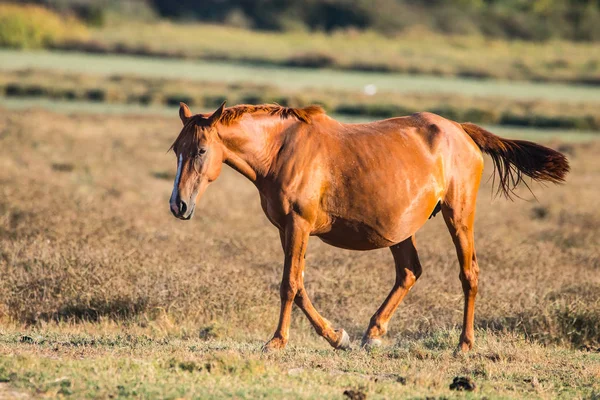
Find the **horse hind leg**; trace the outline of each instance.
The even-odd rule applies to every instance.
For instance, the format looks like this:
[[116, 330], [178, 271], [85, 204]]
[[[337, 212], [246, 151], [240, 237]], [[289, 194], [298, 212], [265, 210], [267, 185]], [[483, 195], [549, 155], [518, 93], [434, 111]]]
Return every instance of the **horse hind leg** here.
[[416, 246], [415, 237], [413, 236], [400, 243], [390, 247], [395, 262], [396, 276], [396, 281], [390, 293], [378, 310], [371, 318], [369, 326], [362, 339], [362, 346], [367, 348], [379, 346], [381, 342], [380, 338], [387, 332], [387, 328], [389, 321], [403, 299], [422, 273], [422, 268], [419, 261]]
[[459, 345], [460, 351], [469, 351], [474, 345], [474, 318], [475, 300], [478, 290], [478, 281], [479, 269], [476, 256], [474, 242], [474, 231], [473, 231], [477, 190], [475, 187], [472, 191], [465, 193], [455, 193], [448, 195], [441, 206], [443, 216], [455, 246], [460, 268], [459, 276], [464, 294], [464, 306], [463, 325]]

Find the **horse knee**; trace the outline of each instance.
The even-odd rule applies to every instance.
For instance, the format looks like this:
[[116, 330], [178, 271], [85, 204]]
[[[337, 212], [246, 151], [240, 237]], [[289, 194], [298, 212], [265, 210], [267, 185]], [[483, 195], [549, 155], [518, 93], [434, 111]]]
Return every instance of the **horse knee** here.
[[462, 270], [459, 275], [464, 291], [469, 293], [473, 295], [477, 294], [478, 288], [478, 271], [474, 269], [466, 272]]
[[306, 290], [303, 286], [299, 286], [295, 294], [294, 301], [297, 305], [301, 307], [305, 306], [308, 299]]
[[297, 282], [293, 280], [284, 280], [281, 285], [280, 288], [280, 296], [282, 300], [293, 299], [295, 298], [297, 293], [298, 293], [299, 286]]

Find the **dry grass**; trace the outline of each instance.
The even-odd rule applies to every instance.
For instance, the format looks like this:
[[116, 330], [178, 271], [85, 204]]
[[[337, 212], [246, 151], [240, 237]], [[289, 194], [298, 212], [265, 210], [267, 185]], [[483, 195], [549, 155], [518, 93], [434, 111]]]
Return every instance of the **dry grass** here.
[[[167, 206], [175, 164], [174, 155], [164, 153], [181, 127], [177, 118], [118, 116], [62, 115], [39, 111], [0, 112], [0, 311], [3, 329], [0, 333], [0, 379], [20, 390], [40, 394], [102, 397], [115, 396], [168, 397], [209, 395], [242, 397], [339, 398], [345, 388], [360, 388], [372, 397], [453, 396], [447, 388], [454, 375], [468, 375], [480, 383], [476, 395], [492, 397], [591, 397], [600, 395], [600, 313], [600, 213], [597, 209], [600, 143], [560, 146], [571, 155], [572, 171], [565, 186], [535, 187], [539, 202], [492, 200], [490, 184], [482, 185], [475, 234], [482, 275], [476, 313], [477, 343], [474, 352], [464, 357], [452, 357], [462, 315], [462, 297], [453, 245], [440, 217], [431, 220], [417, 236], [424, 273], [392, 321], [384, 348], [374, 353], [334, 353], [314, 333], [301, 313], [294, 311], [290, 350], [271, 356], [260, 356], [259, 345], [269, 337], [277, 322], [282, 256], [277, 233], [262, 214], [257, 193], [251, 184], [227, 168], [206, 193], [192, 222], [174, 220]], [[310, 242], [307, 258], [306, 284], [314, 303], [323, 315], [358, 339], [394, 281], [389, 251], [351, 252], [332, 248], [315, 239]]]

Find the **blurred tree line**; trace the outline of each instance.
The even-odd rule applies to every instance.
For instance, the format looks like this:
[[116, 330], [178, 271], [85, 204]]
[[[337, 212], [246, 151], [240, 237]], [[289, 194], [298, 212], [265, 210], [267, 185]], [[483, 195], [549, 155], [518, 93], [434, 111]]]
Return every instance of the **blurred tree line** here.
[[512, 39], [541, 40], [556, 38], [583, 41], [600, 40], [600, 0], [177, 0], [37, 0], [55, 8], [70, 9], [94, 23], [101, 23], [103, 10], [110, 8], [130, 12], [132, 16], [153, 13], [157, 16], [186, 21], [199, 21], [226, 24], [246, 28], [277, 31], [305, 29], [327, 31], [350, 28], [369, 29], [386, 34], [395, 34], [412, 26], [421, 25], [433, 31], [449, 34], [461, 34], [480, 33], [487, 36]]

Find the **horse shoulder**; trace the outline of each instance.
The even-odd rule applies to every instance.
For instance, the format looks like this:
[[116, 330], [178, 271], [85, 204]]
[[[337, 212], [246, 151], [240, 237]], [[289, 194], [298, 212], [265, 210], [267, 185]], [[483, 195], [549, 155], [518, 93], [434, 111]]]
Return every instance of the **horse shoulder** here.
[[286, 132], [286, 136], [277, 152], [271, 169], [269, 181], [263, 189], [263, 208], [271, 222], [283, 220], [285, 216], [294, 213], [299, 215], [309, 222], [313, 222], [317, 219], [319, 208], [319, 198], [322, 188], [323, 177], [325, 173], [323, 164], [320, 160], [323, 149], [323, 145], [316, 134], [312, 132], [308, 124], [300, 123]]

